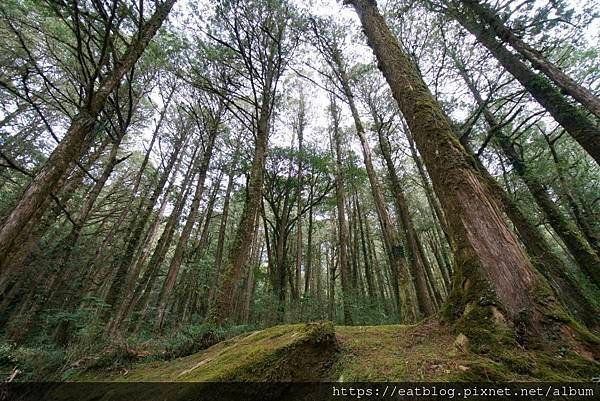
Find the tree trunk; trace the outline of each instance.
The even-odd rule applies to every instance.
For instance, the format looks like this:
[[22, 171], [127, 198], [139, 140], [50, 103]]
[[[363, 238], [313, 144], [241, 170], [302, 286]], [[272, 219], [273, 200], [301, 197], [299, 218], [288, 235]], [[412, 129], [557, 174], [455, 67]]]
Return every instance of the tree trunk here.
[[[353, 5], [360, 19], [369, 44], [404, 116], [432, 178], [434, 189], [444, 208], [455, 250], [456, 267], [454, 285], [445, 314], [459, 324], [466, 321], [482, 323], [481, 315], [491, 318], [500, 311], [514, 322], [520, 322], [522, 328], [536, 335], [542, 331], [540, 319], [549, 307], [560, 307], [547, 298], [545, 306], [535, 301], [534, 289], [547, 288], [520, 247], [518, 241], [505, 222], [501, 212], [485, 186], [480, 175], [464, 149], [455, 138], [449, 121], [421, 78], [417, 68], [392, 34], [373, 0], [346, 0]], [[474, 326], [467, 324], [461, 327], [469, 337]], [[522, 338], [527, 333], [520, 332], [518, 338]], [[482, 297], [488, 301], [481, 302]]]
[[230, 201], [235, 179], [235, 170], [236, 170], [240, 153], [241, 141], [238, 140], [228, 174], [228, 181], [224, 198], [217, 243], [217, 248], [215, 252], [215, 264], [208, 297], [209, 307], [211, 306], [213, 301], [214, 301], [215, 289], [217, 287], [221, 269], [225, 240], [226, 231], [229, 213]]
[[600, 255], [600, 236], [599, 234], [590, 223], [594, 221], [582, 208], [573, 193], [570, 185], [568, 182], [569, 178], [564, 170], [563, 165], [555, 146], [555, 140], [551, 140], [548, 136], [544, 135], [549, 147], [552, 158], [555, 164], [560, 185], [560, 190], [558, 191], [566, 202], [581, 232], [587, 241], [594, 250], [597, 255]]
[[97, 118], [104, 107], [109, 95], [118, 85], [124, 75], [131, 70], [168, 15], [176, 0], [168, 0], [157, 6], [155, 13], [144, 25], [139, 33], [115, 66], [99, 84], [97, 91], [89, 98], [85, 107], [78, 111], [64, 137], [53, 151], [45, 163], [30, 183], [12, 211], [4, 220], [0, 229], [0, 270], [7, 268], [5, 258], [14, 246], [20, 246], [14, 242], [20, 231], [31, 219], [51, 194], [53, 189], [72, 164], [79, 160], [86, 149], [86, 145], [96, 123]]
[[229, 254], [228, 258], [210, 315], [210, 320], [220, 325], [224, 324], [231, 316], [236, 287], [241, 277], [243, 267], [247, 262], [253, 238], [254, 226], [261, 203], [264, 171], [264, 164], [268, 141], [269, 127], [269, 121], [271, 113], [271, 97], [270, 88], [265, 88], [257, 124], [255, 143], [254, 156], [251, 166], [246, 196], [242, 213]]
[[388, 140], [380, 128], [378, 133], [380, 149], [385, 161], [387, 167], [390, 186], [402, 224], [406, 239], [407, 245], [407, 252], [418, 303], [421, 311], [425, 317], [429, 316], [435, 313], [435, 306], [429, 294], [427, 283], [427, 271], [429, 267], [413, 223], [405, 196], [391, 156], [391, 148]]
[[298, 297], [300, 296], [302, 261], [303, 252], [302, 239], [302, 214], [303, 204], [302, 199], [303, 177], [303, 150], [303, 135], [305, 123], [304, 94], [300, 91], [300, 102], [298, 111], [297, 132], [298, 137], [297, 180], [296, 196], [297, 200], [296, 227], [296, 244], [295, 267], [295, 283], [296, 293]]
[[[152, 256], [147, 264], [146, 269], [132, 297], [125, 316], [129, 316], [136, 307], [141, 311], [141, 316], [145, 315], [146, 310], [150, 300], [150, 293], [158, 275], [159, 270], [169, 248], [179, 219], [191, 190], [189, 185], [195, 176], [200, 158], [195, 158], [197, 148], [192, 155], [192, 164], [188, 169], [181, 185], [181, 189], [178, 194], [175, 204], [159, 240], [154, 249]], [[144, 319], [140, 318], [139, 322]]]
[[[115, 276], [109, 289], [106, 299], [107, 304], [111, 306], [112, 313], [116, 310], [118, 302], [122, 300], [123, 291], [129, 292], [138, 276], [141, 265], [137, 263], [135, 256], [143, 236], [144, 230], [151, 215], [157, 201], [164, 188], [173, 167], [179, 158], [179, 154], [184, 142], [183, 136], [178, 139], [170, 156], [164, 171], [157, 185], [149, 198], [139, 205], [144, 208], [140, 213], [136, 213], [136, 219], [132, 220], [128, 229], [125, 235], [126, 241], [125, 252], [117, 258], [116, 264], [113, 268], [115, 272]], [[104, 317], [108, 317], [108, 309]]]
[[489, 27], [500, 40], [509, 44], [522, 56], [530, 62], [532, 66], [543, 73], [563, 91], [577, 101], [597, 117], [600, 118], [600, 99], [587, 89], [576, 82], [566, 74], [557, 66], [551, 62], [540, 52], [530, 46], [517, 36], [517, 34], [507, 27], [494, 10], [477, 0], [467, 0], [462, 2], [465, 7], [469, 9], [477, 15], [483, 23], [488, 25]]
[[201, 163], [199, 167], [197, 182], [189, 213], [185, 224], [180, 235], [172, 258], [169, 267], [166, 279], [162, 290], [159, 297], [157, 312], [157, 318], [155, 324], [155, 330], [160, 331], [163, 325], [168, 299], [175, 284], [189, 238], [197, 219], [200, 203], [204, 189], [204, 184], [212, 156], [213, 149], [215, 141], [219, 128], [220, 120], [220, 115], [209, 130]]
[[360, 236], [361, 248], [363, 255], [363, 261], [364, 265], [365, 277], [367, 284], [367, 292], [372, 303], [376, 303], [377, 297], [375, 289], [373, 276], [372, 269], [373, 268], [371, 260], [369, 258], [369, 253], [367, 247], [367, 242], [365, 237], [365, 233], [364, 226], [365, 225], [363, 213], [361, 209], [358, 197], [358, 194], [355, 194], [355, 201], [358, 217], [359, 230]]
[[134, 300], [135, 298], [135, 285], [139, 278], [140, 273], [149, 255], [160, 225], [162, 217], [169, 202], [168, 196], [172, 191], [183, 160], [184, 152], [181, 152], [175, 164], [169, 174], [170, 175], [169, 182], [165, 191], [158, 211], [155, 218], [150, 224], [141, 247], [133, 262], [133, 266], [125, 284], [122, 297], [117, 312], [113, 318], [109, 332], [113, 332], [120, 328], [122, 322], [129, 317], [135, 304]]
[[[342, 291], [342, 297], [344, 316], [344, 325], [353, 325], [351, 301], [350, 275], [347, 251], [348, 243], [348, 235], [346, 222], [345, 201], [345, 194], [343, 172], [343, 163], [341, 147], [341, 135], [339, 125], [339, 114], [335, 100], [332, 95], [330, 104], [333, 124], [333, 135], [336, 165], [335, 170], [335, 190], [337, 207], [338, 247], [338, 263], [340, 271]], [[330, 286], [334, 286], [335, 276], [332, 274]]]
[[507, 71], [513, 75], [523, 86], [582, 147], [596, 162], [600, 165], [600, 129], [577, 107], [573, 105], [544, 77], [534, 72], [513, 54], [509, 51], [494, 37], [494, 33], [491, 29], [476, 21], [470, 16], [463, 12], [452, 10], [452, 15], [462, 25], [477, 38], [477, 40], [487, 48]]

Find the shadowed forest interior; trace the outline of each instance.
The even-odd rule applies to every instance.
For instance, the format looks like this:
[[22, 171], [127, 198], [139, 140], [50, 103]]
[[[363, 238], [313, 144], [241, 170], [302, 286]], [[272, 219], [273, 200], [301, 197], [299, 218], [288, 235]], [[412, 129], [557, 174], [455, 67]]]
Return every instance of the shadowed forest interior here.
[[[445, 347], [474, 355], [457, 367], [463, 379], [499, 378], [582, 379], [600, 371], [600, 46], [600, 7], [590, 0], [522, 1], [498, 0], [346, 0], [342, 1], [246, 0], [197, 1], [175, 0], [7, 0], [0, 3], [0, 370], [2, 380], [75, 380], [90, 371], [121, 372], [140, 362], [165, 361], [198, 353], [224, 340], [276, 326], [284, 340], [285, 325], [328, 320], [334, 323], [337, 362], [350, 341], [380, 337], [384, 345], [393, 333], [422, 333], [433, 354], [443, 355]], [[373, 362], [364, 357], [364, 372], [344, 370], [340, 362], [320, 378], [364, 379]], [[407, 379], [443, 378], [430, 372], [418, 377], [386, 372], [376, 378]], [[571, 370], [565, 377], [555, 373], [561, 363]], [[491, 365], [477, 377], [478, 366]]]

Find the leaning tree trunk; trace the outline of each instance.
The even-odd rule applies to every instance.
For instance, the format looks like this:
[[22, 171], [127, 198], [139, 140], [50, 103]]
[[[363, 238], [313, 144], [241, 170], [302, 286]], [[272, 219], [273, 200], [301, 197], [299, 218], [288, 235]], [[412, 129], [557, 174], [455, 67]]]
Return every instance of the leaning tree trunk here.
[[581, 232], [585, 237], [587, 241], [597, 254], [600, 255], [600, 233], [593, 227], [594, 219], [585, 212], [580, 205], [581, 201], [575, 198], [568, 180], [568, 175], [563, 166], [562, 162], [559, 157], [556, 147], [555, 142], [559, 137], [551, 140], [548, 136], [543, 135], [547, 143], [555, 165], [559, 182], [559, 189], [560, 196], [567, 204]]
[[199, 169], [197, 183], [187, 219], [181, 233], [174, 252], [162, 290], [159, 297], [157, 312], [157, 317], [154, 328], [158, 331], [162, 329], [167, 306], [167, 302], [175, 284], [180, 267], [183, 260], [184, 252], [187, 247], [187, 243], [197, 218], [201, 199], [204, 189], [204, 185], [211, 159], [215, 141], [219, 128], [220, 121], [218, 119], [209, 130], [209, 136], [206, 140], [206, 145]]
[[461, 3], [477, 15], [483, 23], [487, 24], [499, 39], [509, 44], [522, 56], [530, 62], [534, 68], [542, 72], [558, 86], [562, 91], [570, 96], [577, 101], [597, 117], [600, 118], [600, 99], [586, 88], [576, 82], [542, 54], [518, 37], [513, 30], [506, 26], [500, 17], [491, 9], [488, 6], [477, 0], [462, 0]]
[[523, 86], [551, 115], [567, 132], [570, 136], [578, 142], [581, 147], [600, 165], [600, 129], [577, 107], [571, 104], [545, 77], [535, 73], [516, 56], [504, 47], [495, 37], [493, 31], [477, 21], [471, 16], [463, 12], [451, 10], [451, 14], [462, 25], [477, 38], [477, 40], [487, 48], [507, 71], [513, 75]]
[[129, 316], [136, 307], [140, 312], [140, 317], [134, 331], [138, 330], [146, 314], [150, 300], [150, 295], [153, 287], [158, 275], [161, 265], [165, 258], [173, 238], [178, 221], [183, 211], [184, 206], [191, 191], [190, 184], [197, 172], [198, 164], [200, 159], [196, 159], [188, 169], [184, 178], [173, 209], [159, 240], [147, 265], [144, 273], [131, 299], [128, 307], [125, 316]]
[[[427, 270], [430, 269], [415, 228], [402, 187], [391, 156], [391, 148], [388, 140], [380, 128], [378, 131], [380, 149], [385, 161], [388, 172], [388, 178], [395, 202], [406, 238], [407, 245], [407, 252], [418, 300], [421, 310], [426, 317], [435, 313], [435, 306], [429, 294], [427, 283]], [[432, 290], [436, 291], [434, 282], [431, 282]]]
[[[553, 330], [547, 324], [562, 326], [564, 322], [542, 322], [546, 316], [561, 310], [543, 278], [537, 273], [505, 221], [499, 208], [465, 150], [456, 139], [448, 119], [420, 76], [417, 67], [405, 52], [389, 29], [373, 0], [346, 0], [353, 5], [360, 19], [369, 44], [378, 60], [379, 65], [405, 118], [432, 178], [434, 188], [444, 208], [454, 246], [456, 266], [453, 287], [443, 315], [453, 320], [457, 328], [476, 341], [498, 341], [496, 335], [505, 331], [490, 330], [489, 325], [503, 326], [512, 322], [517, 328], [509, 338], [525, 343], [530, 339], [538, 344], [550, 338], [541, 335]], [[481, 324], [488, 326], [485, 331], [491, 336], [482, 340]]]
[[30, 183], [12, 211], [4, 220], [0, 229], [0, 269], [8, 269], [5, 258], [14, 246], [19, 246], [14, 243], [20, 231], [31, 219], [40, 207], [51, 194], [53, 189], [72, 164], [79, 160], [86, 149], [86, 145], [96, 123], [97, 118], [103, 109], [109, 96], [118, 85], [124, 75], [131, 70], [168, 15], [176, 0], [167, 0], [163, 3], [158, 5], [155, 12], [129, 46], [121, 59], [99, 84], [97, 89], [88, 100], [85, 107], [78, 111], [64, 137], [53, 151], [45, 163]]

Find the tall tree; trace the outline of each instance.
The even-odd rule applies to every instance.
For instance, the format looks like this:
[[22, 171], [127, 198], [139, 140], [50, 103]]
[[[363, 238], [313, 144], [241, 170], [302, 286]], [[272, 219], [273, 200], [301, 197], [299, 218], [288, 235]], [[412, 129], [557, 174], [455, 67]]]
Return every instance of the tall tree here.
[[[359, 17], [370, 46], [378, 59], [379, 65], [405, 118], [432, 178], [435, 191], [446, 211], [456, 260], [456, 268], [453, 288], [446, 314], [460, 322], [480, 316], [492, 317], [495, 310], [515, 322], [527, 322], [524, 327], [530, 333], [520, 333], [521, 338], [535, 339], [533, 335], [546, 335], [540, 320], [549, 309], [535, 294], [535, 289], [546, 284], [537, 275], [527, 256], [520, 247], [516, 238], [506, 223], [496, 203], [483, 183], [480, 175], [464, 149], [455, 138], [449, 120], [424, 83], [414, 63], [402, 48], [372, 0], [347, 0], [346, 3], [353, 6]], [[483, 303], [473, 301], [482, 297], [490, 300]], [[469, 331], [469, 326], [463, 326], [463, 330]]]
[[245, 201], [243, 210], [216, 295], [211, 314], [211, 320], [222, 325], [231, 317], [236, 287], [249, 256], [257, 214], [260, 209], [262, 190], [264, 165], [270, 128], [270, 121], [279, 79], [298, 40], [288, 36], [287, 27], [291, 10], [289, 4], [257, 0], [248, 2], [236, 1], [224, 4], [217, 9], [217, 19], [223, 27], [223, 34], [220, 38], [212, 35], [211, 39], [222, 46], [231, 54], [232, 59], [228, 61], [237, 69], [243, 71], [242, 76], [248, 80], [245, 87], [239, 87], [237, 95], [246, 101], [250, 98], [251, 112], [239, 106], [236, 110], [238, 117], [255, 136], [254, 154], [249, 174]]
[[451, 2], [451, 6], [446, 11], [455, 18], [487, 48], [504, 68], [512, 74], [523, 86], [581, 146], [600, 165], [600, 131], [596, 124], [581, 110], [570, 102], [550, 83], [546, 77], [536, 73], [515, 55], [508, 50], [495, 36], [493, 29], [489, 26], [485, 20], [481, 21], [473, 13], [466, 10], [460, 5], [464, 2]]
[[[348, 230], [346, 222], [346, 214], [343, 159], [342, 153], [340, 120], [338, 107], [335, 101], [335, 97], [330, 95], [331, 102], [330, 106], [332, 119], [332, 132], [333, 142], [332, 146], [335, 156], [335, 189], [337, 209], [337, 250], [338, 256], [337, 260], [340, 272], [342, 291], [342, 297], [344, 316], [344, 324], [349, 325], [353, 324], [351, 301], [353, 302], [354, 289], [350, 285], [350, 271], [348, 257]], [[335, 268], [330, 273], [330, 279], [333, 284], [335, 281]], [[397, 282], [394, 282], [394, 288], [397, 288]], [[331, 290], [334, 290], [332, 285]]]
[[[153, 15], [146, 21], [140, 24], [139, 30], [122, 55], [110, 54], [111, 48], [110, 43], [113, 39], [112, 22], [116, 13], [117, 1], [113, 1], [110, 11], [104, 13], [109, 15], [105, 28], [100, 60], [91, 74], [91, 78], [83, 88], [86, 93], [83, 105], [74, 117], [65, 135], [25, 190], [19, 201], [10, 214], [4, 219], [0, 228], [0, 265], [3, 270], [10, 268], [5, 259], [10, 251], [19, 232], [30, 220], [38, 209], [50, 195], [52, 189], [73, 164], [81, 158], [97, 120], [105, 105], [110, 94], [117, 86], [122, 78], [134, 65], [167, 17], [176, 0], [167, 0], [157, 4]], [[79, 36], [80, 28], [85, 23], [79, 16], [87, 14], [75, 3], [71, 11], [75, 17], [71, 28], [81, 48], [85, 39]], [[113, 67], [106, 71], [101, 71], [111, 55], [113, 59]], [[140, 22], [144, 16], [138, 15]]]

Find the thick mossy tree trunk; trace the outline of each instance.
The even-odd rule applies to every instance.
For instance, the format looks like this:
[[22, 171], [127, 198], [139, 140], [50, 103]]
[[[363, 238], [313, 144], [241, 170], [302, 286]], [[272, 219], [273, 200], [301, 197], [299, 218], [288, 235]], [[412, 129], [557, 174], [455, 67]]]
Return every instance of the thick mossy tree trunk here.
[[600, 259], [586, 239], [579, 231], [577, 226], [567, 219], [559, 208], [550, 198], [543, 185], [534, 175], [529, 172], [526, 164], [517, 151], [508, 134], [504, 132], [503, 125], [492, 113], [487, 107], [479, 91], [467, 75], [463, 65], [458, 63], [459, 72], [475, 99], [482, 112], [486, 122], [493, 133], [500, 147], [515, 171], [526, 185], [535, 201], [551, 226], [564, 243], [582, 271], [586, 274], [593, 283], [600, 286]]
[[480, 43], [484, 45], [507, 71], [517, 79], [539, 104], [543, 106], [551, 115], [567, 132], [596, 162], [600, 165], [600, 128], [579, 108], [568, 101], [550, 82], [546, 77], [536, 73], [505, 47], [495, 36], [494, 31], [484, 23], [480, 22], [469, 10], [464, 10], [459, 7], [449, 9], [449, 13], [466, 29], [474, 35]]
[[346, 0], [357, 12], [371, 48], [414, 137], [417, 146], [432, 178], [434, 189], [445, 211], [455, 254], [455, 271], [453, 288], [445, 308], [444, 316], [453, 320], [456, 328], [471, 338], [474, 349], [481, 344], [497, 344], [505, 337], [526, 344], [530, 341], [541, 345], [554, 343], [555, 330], [567, 327], [570, 320], [556, 300], [543, 277], [537, 273], [504, 219], [496, 202], [483, 182], [482, 178], [465, 150], [455, 137], [449, 121], [419, 75], [417, 67], [401, 47], [372, 0]]

